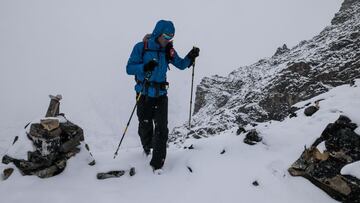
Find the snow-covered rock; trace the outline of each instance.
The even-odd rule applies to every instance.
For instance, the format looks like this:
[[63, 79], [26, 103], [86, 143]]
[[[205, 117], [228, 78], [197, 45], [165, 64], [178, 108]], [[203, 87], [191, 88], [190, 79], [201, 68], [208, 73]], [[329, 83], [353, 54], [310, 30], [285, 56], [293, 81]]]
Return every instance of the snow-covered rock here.
[[[203, 137], [216, 134], [233, 127], [242, 126], [256, 122], [263, 122], [271, 120], [283, 120], [291, 112], [295, 110], [291, 108], [297, 102], [303, 101], [325, 92], [337, 86], [350, 83], [356, 78], [360, 78], [360, 1], [354, 0], [345, 0], [339, 12], [335, 15], [331, 25], [327, 26], [321, 33], [310, 40], [300, 42], [298, 45], [289, 50], [285, 45], [277, 50], [274, 56], [263, 59], [252, 65], [242, 67], [230, 73], [227, 77], [215, 76], [203, 78], [196, 91], [196, 96], [191, 136]], [[172, 141], [183, 136], [182, 132], [186, 125], [175, 128], [171, 133]]]

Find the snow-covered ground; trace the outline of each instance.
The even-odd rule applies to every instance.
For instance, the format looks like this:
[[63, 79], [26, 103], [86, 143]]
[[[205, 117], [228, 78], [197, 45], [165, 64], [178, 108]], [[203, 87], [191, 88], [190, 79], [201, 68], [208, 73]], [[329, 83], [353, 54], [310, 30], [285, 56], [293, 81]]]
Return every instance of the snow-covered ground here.
[[[290, 176], [287, 171], [288, 167], [299, 157], [305, 145], [309, 146], [321, 133], [330, 122], [334, 122], [340, 115], [346, 115], [359, 125], [360, 119], [360, 80], [357, 80], [355, 86], [344, 85], [309, 100], [295, 105], [301, 107], [307, 103], [320, 99], [324, 99], [320, 104], [320, 110], [311, 117], [307, 117], [302, 113], [303, 109], [297, 111], [298, 116], [294, 118], [288, 118], [281, 122], [260, 123], [256, 128], [264, 139], [261, 143], [254, 146], [250, 146], [243, 143], [244, 134], [236, 135], [236, 128], [216, 137], [197, 140], [191, 139], [187, 140], [184, 146], [194, 145], [194, 149], [186, 149], [173, 145], [169, 145], [168, 156], [164, 169], [165, 173], [161, 175], [154, 175], [148, 164], [149, 159], [143, 155], [141, 147], [133, 147], [121, 148], [117, 159], [113, 160], [114, 143], [107, 143], [102, 150], [96, 146], [93, 151], [97, 164], [92, 167], [88, 166], [89, 156], [85, 150], [68, 161], [68, 165], [64, 172], [52, 178], [42, 179], [32, 176], [22, 177], [17, 170], [8, 180], [0, 182], [0, 194], [2, 202], [94, 202], [167, 202], [251, 202], [258, 203], [262, 202], [285, 203], [325, 203], [336, 202], [304, 178]], [[127, 173], [124, 177], [97, 181], [95, 173], [118, 169], [129, 169], [133, 166], [136, 168], [137, 175], [130, 177]], [[357, 175], [359, 168], [358, 163], [347, 167], [345, 173]], [[97, 135], [98, 141], [104, 144], [102, 135]], [[255, 180], [260, 184], [256, 187], [252, 184]], [[6, 165], [1, 165], [0, 169], [4, 169]], [[360, 128], [355, 130], [360, 135]], [[253, 127], [247, 126], [248, 131]], [[192, 174], [187, 167], [192, 169]]]

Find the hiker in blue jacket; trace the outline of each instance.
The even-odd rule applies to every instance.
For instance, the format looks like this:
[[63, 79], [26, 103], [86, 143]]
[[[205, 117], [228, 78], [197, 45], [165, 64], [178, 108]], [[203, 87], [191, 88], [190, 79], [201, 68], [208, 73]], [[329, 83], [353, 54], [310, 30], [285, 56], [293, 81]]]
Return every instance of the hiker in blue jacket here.
[[137, 104], [137, 114], [139, 122], [138, 131], [145, 154], [148, 156], [153, 148], [150, 164], [154, 170], [158, 170], [162, 168], [164, 164], [166, 156], [166, 148], [168, 137], [168, 102], [167, 91], [168, 83], [166, 79], [166, 74], [169, 67], [169, 63], [182, 70], [191, 66], [199, 55], [199, 48], [194, 47], [184, 58], [179, 57], [173, 46], [172, 40], [175, 33], [175, 27], [171, 21], [160, 20], [157, 23], [151, 35], [147, 35], [143, 40], [135, 45], [128, 61], [126, 69], [128, 75], [135, 75], [136, 84], [135, 89], [137, 96], [141, 94]]

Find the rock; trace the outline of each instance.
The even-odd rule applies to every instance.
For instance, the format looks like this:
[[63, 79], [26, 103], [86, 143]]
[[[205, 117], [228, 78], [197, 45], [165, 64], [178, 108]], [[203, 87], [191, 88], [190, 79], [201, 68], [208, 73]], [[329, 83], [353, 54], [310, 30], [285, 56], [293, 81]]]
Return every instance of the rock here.
[[258, 181], [255, 181], [251, 184], [256, 187], [260, 185], [259, 184]]
[[311, 116], [318, 111], [318, 108], [314, 106], [310, 106], [308, 107], [304, 110], [304, 114], [307, 116]]
[[289, 118], [297, 117], [297, 114], [295, 112], [291, 112], [293, 113], [290, 113]]
[[14, 170], [13, 168], [6, 168], [8, 169], [4, 169], [3, 174], [3, 178], [2, 176], [3, 180], [7, 180], [12, 174]]
[[300, 108], [292, 106], [289, 111], [289, 118], [297, 117], [297, 115], [296, 110], [297, 112]]
[[59, 115], [60, 105], [60, 101], [62, 98], [62, 96], [60, 95], [52, 96], [54, 95], [49, 95], [49, 96], [51, 100], [46, 114], [45, 117], [54, 117], [58, 115]]
[[129, 175], [132, 176], [134, 176], [136, 174], [135, 167], [131, 167], [130, 172], [129, 170]]
[[[357, 125], [351, 122], [349, 118], [345, 116], [340, 116], [338, 120], [328, 125], [317, 140], [313, 143], [309, 149], [305, 149], [298, 160], [288, 169], [289, 173], [293, 176], [302, 176], [310, 181], [336, 200], [350, 203], [360, 203], [360, 180], [354, 177], [347, 175], [342, 175], [340, 172], [342, 168], [346, 165], [360, 160], [360, 135], [356, 134], [354, 131]], [[325, 141], [326, 150], [322, 153], [315, 147], [323, 141]]]
[[220, 154], [224, 154], [226, 151], [224, 148], [220, 153]]
[[30, 132], [28, 136], [33, 142], [37, 150], [41, 152], [44, 156], [51, 154], [49, 153], [54, 153], [58, 150], [60, 146], [61, 138], [60, 136], [62, 132], [61, 128], [58, 128], [51, 131], [46, 130], [41, 124], [35, 123], [30, 125]]
[[240, 133], [245, 133], [246, 131], [243, 127], [239, 127], [236, 133], [238, 135], [242, 134]]
[[98, 173], [97, 175], [97, 179], [101, 180], [111, 178], [117, 178], [122, 176], [126, 173], [125, 172], [124, 170], [113, 170], [115, 171], [111, 171], [103, 173]]
[[252, 130], [246, 134], [246, 137], [244, 139], [244, 143], [251, 145], [253, 145], [257, 144], [257, 143], [262, 141], [262, 137], [259, 136], [258, 132], [254, 129]]
[[353, 79], [351, 80], [350, 80], [349, 84], [351, 87], [355, 86], [355, 80]]
[[194, 149], [194, 147], [192, 143], [191, 145], [187, 147], [186, 145], [184, 148], [185, 149], [189, 149], [190, 150]]
[[49, 131], [51, 131], [55, 129], [59, 128], [60, 124], [58, 119], [48, 118], [46, 119], [42, 119], [40, 120], [40, 124], [41, 124], [43, 128]]
[[304, 114], [307, 116], [311, 116], [319, 110], [319, 101], [317, 101], [314, 106], [310, 106], [308, 107], [304, 110]]
[[35, 175], [36, 175], [41, 178], [48, 178], [59, 174], [65, 169], [66, 165], [66, 160], [65, 158], [63, 159], [57, 160], [55, 163], [48, 167], [44, 169], [38, 170], [35, 171], [30, 174]]
[[289, 52], [290, 50], [285, 43], [282, 47], [277, 48], [276, 52], [275, 52], [274, 56], [278, 56], [283, 54]]

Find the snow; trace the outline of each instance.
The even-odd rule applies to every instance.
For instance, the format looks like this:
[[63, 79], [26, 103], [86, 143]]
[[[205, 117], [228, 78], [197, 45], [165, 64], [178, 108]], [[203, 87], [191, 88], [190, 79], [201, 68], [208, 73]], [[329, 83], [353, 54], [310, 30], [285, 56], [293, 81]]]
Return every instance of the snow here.
[[359, 179], [360, 179], [360, 161], [358, 161], [347, 165], [341, 170], [341, 174], [346, 175], [351, 175]]
[[[328, 123], [333, 122], [342, 114], [348, 116], [356, 123], [360, 125], [360, 109], [355, 107], [360, 106], [360, 80], [356, 80], [356, 88], [345, 85], [335, 88], [328, 92], [298, 104], [311, 102], [320, 98], [324, 99], [320, 104], [320, 110], [311, 117], [307, 117], [302, 114], [303, 109], [298, 110], [298, 117], [286, 119], [282, 122], [276, 122], [260, 123], [256, 128], [260, 134], [264, 138], [263, 142], [254, 146], [250, 146], [243, 143], [244, 134], [236, 136], [236, 129], [232, 129], [217, 136], [205, 139], [187, 139], [183, 146], [193, 145], [195, 149], [186, 149], [171, 144], [168, 149], [168, 155], [162, 175], [155, 175], [148, 164], [151, 159], [143, 154], [141, 147], [121, 147], [118, 156], [114, 161], [113, 156], [115, 143], [102, 142], [108, 137], [96, 136], [100, 143], [106, 144], [106, 148], [100, 149], [96, 147], [91, 151], [95, 157], [97, 164], [92, 167], [87, 165], [90, 159], [88, 152], [83, 147], [81, 153], [70, 159], [64, 172], [52, 178], [44, 179], [28, 176], [22, 177], [17, 170], [8, 180], [1, 182], [0, 187], [0, 195], [4, 202], [46, 202], [50, 200], [54, 202], [75, 202], [79, 201], [90, 202], [201, 202], [291, 202], [324, 203], [337, 202], [303, 178], [290, 176], [287, 171], [289, 167], [301, 154], [305, 146], [311, 145], [314, 140], [318, 138]], [[136, 167], [136, 176], [130, 177], [128, 173], [119, 178], [100, 180], [96, 180], [96, 173], [122, 169], [128, 170], [132, 167]], [[350, 173], [358, 177], [359, 162], [343, 169], [342, 173]], [[259, 186], [252, 186], [253, 181], [259, 181]], [[1, 164], [0, 169], [7, 167]], [[331, 111], [335, 108], [340, 111]], [[187, 167], [192, 169], [192, 174]], [[225, 153], [221, 154], [224, 149]]]

